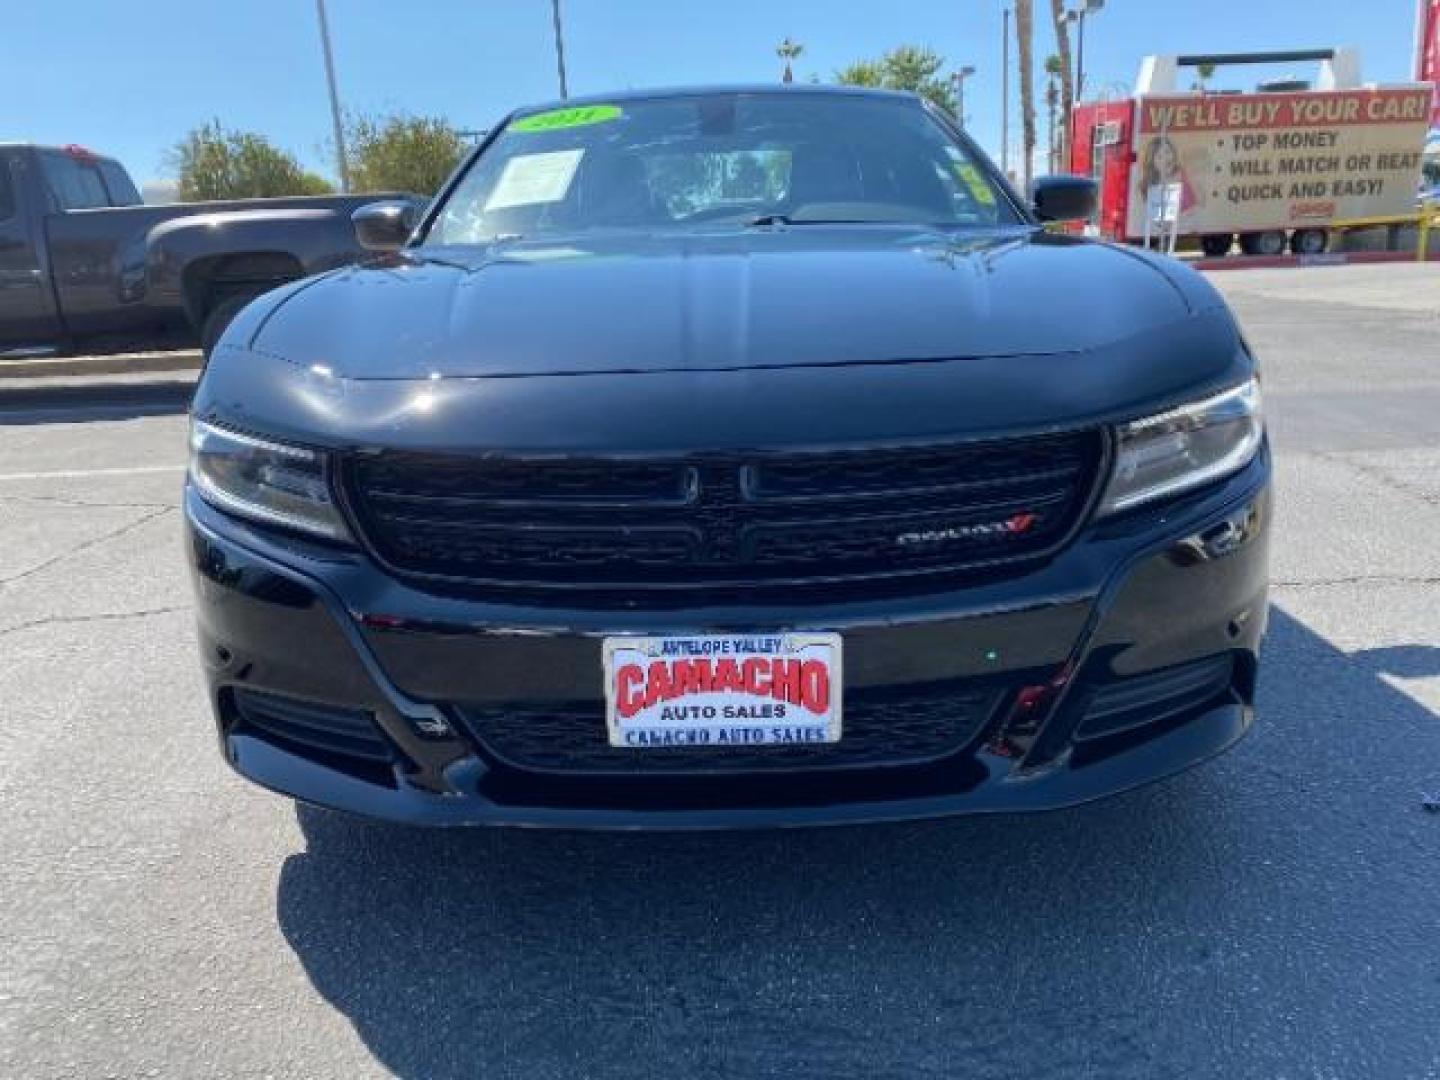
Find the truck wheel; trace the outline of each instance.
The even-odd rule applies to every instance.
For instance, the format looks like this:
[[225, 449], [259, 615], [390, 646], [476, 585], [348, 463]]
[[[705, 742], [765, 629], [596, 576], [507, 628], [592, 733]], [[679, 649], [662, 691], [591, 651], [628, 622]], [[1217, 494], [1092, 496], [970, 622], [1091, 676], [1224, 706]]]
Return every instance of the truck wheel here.
[[1281, 256], [1286, 250], [1286, 234], [1281, 229], [1263, 232], [1241, 234], [1240, 245], [1243, 253], [1252, 256]]
[[1326, 250], [1328, 239], [1327, 231], [1320, 229], [1299, 229], [1293, 233], [1290, 242], [1290, 250], [1297, 255], [1317, 255], [1322, 253]]
[[226, 295], [209, 308], [203, 320], [200, 337], [202, 353], [207, 360], [214, 348], [233, 319], [258, 293], [247, 293]]
[[1228, 234], [1206, 234], [1201, 237], [1201, 249], [1205, 256], [1215, 258], [1222, 257], [1228, 254], [1234, 241], [1234, 235]]

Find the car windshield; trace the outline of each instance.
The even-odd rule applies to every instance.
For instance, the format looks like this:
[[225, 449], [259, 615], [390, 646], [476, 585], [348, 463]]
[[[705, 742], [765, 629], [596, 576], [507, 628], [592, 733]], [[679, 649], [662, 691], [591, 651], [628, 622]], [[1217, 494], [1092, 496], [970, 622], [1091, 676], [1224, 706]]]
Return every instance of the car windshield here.
[[656, 230], [767, 223], [898, 222], [960, 227], [1019, 223], [1020, 217], [974, 150], [954, 138], [919, 103], [909, 99], [797, 92], [714, 94], [583, 105], [520, 116], [509, 123], [471, 167], [441, 207], [424, 241], [428, 245], [485, 243], [511, 236], [535, 237], [601, 229]]

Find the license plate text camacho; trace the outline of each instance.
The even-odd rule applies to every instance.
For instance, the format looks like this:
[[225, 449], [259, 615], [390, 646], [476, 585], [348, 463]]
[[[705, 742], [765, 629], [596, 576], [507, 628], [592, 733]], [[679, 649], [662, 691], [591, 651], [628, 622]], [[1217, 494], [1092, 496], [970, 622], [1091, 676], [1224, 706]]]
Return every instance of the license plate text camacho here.
[[841, 733], [841, 643], [838, 634], [794, 634], [607, 638], [604, 645], [608, 740], [612, 746], [640, 749], [671, 747], [712, 747], [822, 743], [837, 742]]

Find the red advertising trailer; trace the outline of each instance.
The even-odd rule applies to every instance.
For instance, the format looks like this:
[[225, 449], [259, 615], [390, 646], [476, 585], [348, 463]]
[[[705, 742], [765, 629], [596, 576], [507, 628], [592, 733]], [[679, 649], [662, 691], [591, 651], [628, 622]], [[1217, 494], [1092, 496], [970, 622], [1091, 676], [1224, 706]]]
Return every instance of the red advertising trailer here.
[[1428, 133], [1422, 167], [1424, 174], [1424, 197], [1430, 200], [1440, 201], [1440, 0], [1417, 0], [1415, 76], [1418, 81], [1431, 83], [1434, 87]]
[[[1237, 240], [1244, 254], [1316, 254], [1325, 250], [1331, 221], [1413, 212], [1432, 100], [1432, 88], [1423, 82], [1384, 87], [1360, 84], [1358, 59], [1352, 50], [1328, 49], [1267, 53], [1146, 57], [1132, 98], [1079, 103], [1073, 115], [1069, 170], [1096, 178], [1102, 191], [1093, 230], [1106, 238], [1131, 242], [1195, 237], [1208, 256], [1226, 255]], [[1321, 72], [1313, 85], [1274, 87], [1249, 94], [1178, 89], [1181, 68], [1318, 60]]]

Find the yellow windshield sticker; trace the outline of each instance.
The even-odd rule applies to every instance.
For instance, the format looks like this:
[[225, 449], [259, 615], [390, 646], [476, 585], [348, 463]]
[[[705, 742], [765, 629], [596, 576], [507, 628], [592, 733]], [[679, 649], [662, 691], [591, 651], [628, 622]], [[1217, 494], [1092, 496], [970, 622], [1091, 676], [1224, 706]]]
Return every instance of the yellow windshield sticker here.
[[996, 202], [994, 192], [976, 167], [971, 162], [959, 162], [954, 164], [954, 169], [959, 178], [963, 181], [973, 198], [979, 203], [989, 206], [994, 206]]
[[622, 116], [622, 110], [616, 105], [592, 105], [553, 110], [520, 118], [510, 125], [511, 130], [523, 132], [542, 132], [583, 126], [615, 120]]

